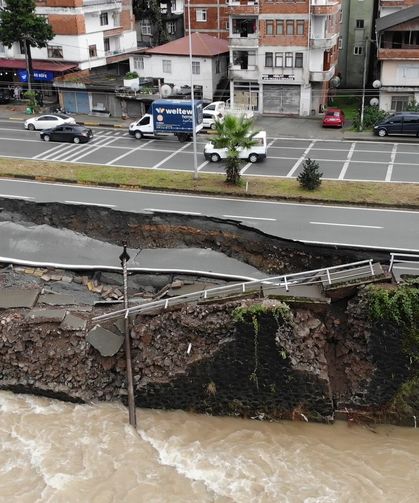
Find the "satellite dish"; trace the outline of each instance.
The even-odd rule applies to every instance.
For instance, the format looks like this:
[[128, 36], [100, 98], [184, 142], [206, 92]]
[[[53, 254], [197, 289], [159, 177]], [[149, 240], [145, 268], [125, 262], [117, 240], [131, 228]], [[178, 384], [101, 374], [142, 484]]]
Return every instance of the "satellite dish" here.
[[372, 98], [370, 101], [370, 105], [373, 106], [378, 106], [379, 102], [380, 101], [376, 98]]
[[341, 82], [341, 80], [339, 76], [334, 76], [330, 81], [331, 86], [334, 88], [336, 88], [340, 86]]
[[179, 94], [181, 90], [182, 89], [178, 86], [174, 86], [173, 91], [174, 94]]
[[373, 88], [377, 89], [381, 87], [381, 81], [379, 80], [375, 80], [372, 84]]
[[172, 87], [167, 84], [163, 84], [160, 88], [160, 93], [162, 97], [167, 97], [171, 95], [172, 93]]

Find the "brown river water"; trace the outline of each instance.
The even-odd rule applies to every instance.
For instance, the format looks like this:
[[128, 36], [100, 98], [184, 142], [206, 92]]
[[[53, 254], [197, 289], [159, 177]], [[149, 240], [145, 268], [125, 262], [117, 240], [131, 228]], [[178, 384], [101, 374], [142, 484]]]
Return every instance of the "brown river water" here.
[[76, 405], [32, 396], [0, 392], [0, 503], [97, 503], [280, 502], [328, 503], [333, 502], [398, 502], [419, 502], [419, 430], [389, 426], [382, 426], [372, 429], [340, 422], [332, 426], [297, 422], [272, 423], [232, 418], [201, 416], [178, 411], [137, 410], [138, 433], [127, 425], [127, 409], [117, 404]]

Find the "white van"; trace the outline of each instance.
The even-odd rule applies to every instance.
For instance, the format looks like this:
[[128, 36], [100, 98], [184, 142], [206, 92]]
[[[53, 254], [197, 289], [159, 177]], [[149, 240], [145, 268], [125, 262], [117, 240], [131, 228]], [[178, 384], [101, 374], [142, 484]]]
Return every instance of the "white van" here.
[[209, 104], [203, 108], [203, 112], [214, 113], [212, 114], [216, 115], [220, 114], [225, 115], [225, 102], [221, 101], [217, 101]]
[[[267, 136], [265, 131], [259, 131], [253, 138], [257, 143], [248, 149], [239, 149], [239, 158], [247, 160], [252, 163], [265, 159], [267, 156]], [[223, 159], [227, 159], [227, 149], [225, 148], [219, 149], [215, 148], [214, 144], [210, 141], [204, 146], [204, 155], [206, 160], [213, 162], [218, 162]]]

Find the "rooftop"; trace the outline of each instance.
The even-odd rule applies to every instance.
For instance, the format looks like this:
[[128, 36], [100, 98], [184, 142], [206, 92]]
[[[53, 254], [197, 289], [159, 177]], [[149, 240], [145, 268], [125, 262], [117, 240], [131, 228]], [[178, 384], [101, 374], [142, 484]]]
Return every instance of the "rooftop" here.
[[[228, 53], [229, 49], [228, 41], [213, 37], [203, 33], [196, 33], [192, 33], [192, 56], [213, 57], [222, 54]], [[165, 44], [149, 49], [144, 52], [147, 54], [158, 54], [184, 56], [189, 56], [189, 36], [185, 36]]]

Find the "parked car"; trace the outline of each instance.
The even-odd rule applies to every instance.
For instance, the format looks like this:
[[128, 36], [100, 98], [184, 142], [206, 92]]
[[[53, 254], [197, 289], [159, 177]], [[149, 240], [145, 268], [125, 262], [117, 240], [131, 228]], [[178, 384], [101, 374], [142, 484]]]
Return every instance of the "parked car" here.
[[76, 124], [75, 119], [65, 114], [58, 113], [56, 114], [44, 115], [27, 119], [24, 124], [25, 129], [34, 130], [41, 130], [48, 129], [65, 124]]
[[212, 102], [205, 106], [203, 110], [205, 114], [205, 112], [216, 113], [221, 113], [223, 116], [225, 113], [225, 102], [221, 101], [215, 101], [217, 102]]
[[89, 141], [93, 136], [92, 130], [81, 125], [74, 124], [65, 124], [49, 129], [43, 130], [40, 134], [41, 139], [45, 141], [58, 141], [78, 143], [85, 143]]
[[222, 121], [224, 117], [222, 113], [218, 113], [214, 111], [205, 111], [205, 109], [204, 108], [203, 115], [203, 127], [206, 128], [215, 129], [215, 124], [216, 120], [221, 121]]
[[375, 134], [381, 137], [392, 134], [399, 135], [414, 135], [419, 138], [419, 113], [411, 112], [401, 112], [393, 115], [375, 125], [373, 129]]
[[[265, 131], [259, 131], [253, 138], [257, 143], [248, 149], [239, 149], [239, 158], [248, 160], [249, 162], [254, 163], [266, 158], [267, 154], [267, 136]], [[227, 159], [227, 149], [225, 148], [220, 149], [216, 148], [213, 142], [208, 142], [204, 148], [204, 155], [206, 160], [213, 162], [218, 162], [222, 159]]]
[[342, 127], [344, 126], [345, 118], [344, 112], [342, 110], [335, 108], [328, 108], [325, 113], [322, 124], [323, 127]]

